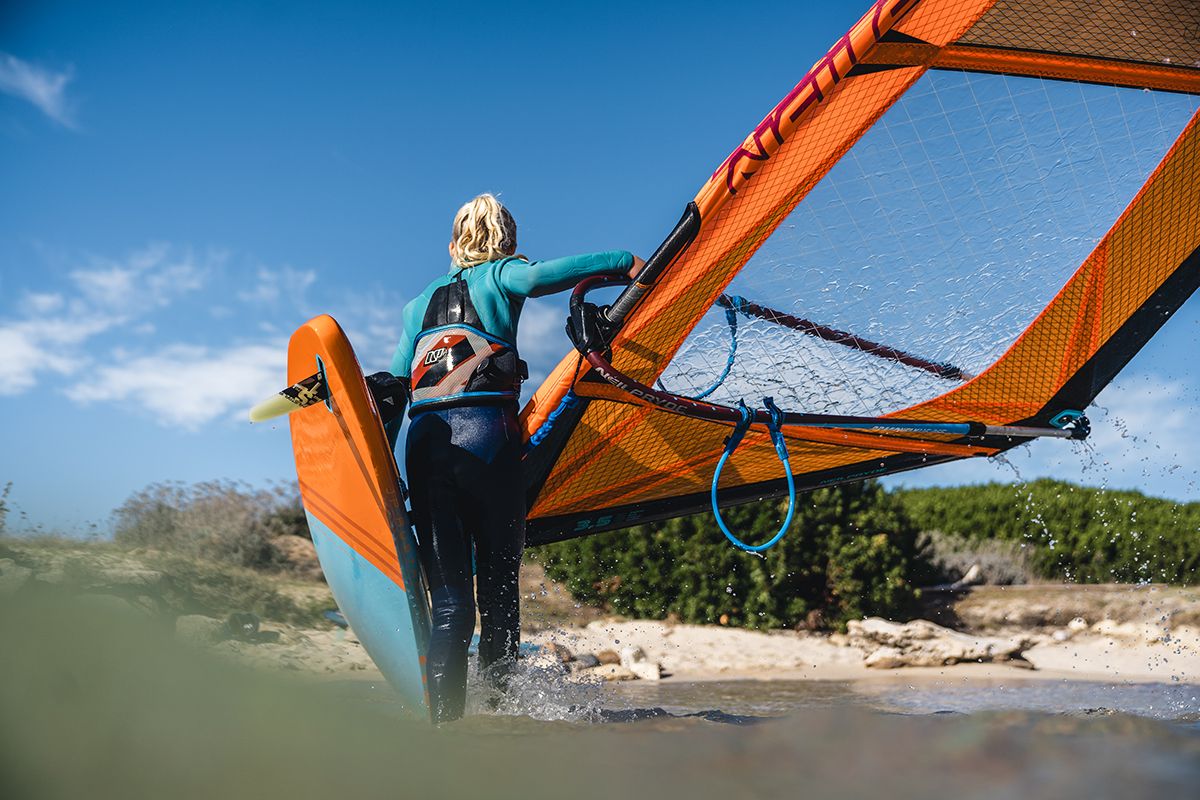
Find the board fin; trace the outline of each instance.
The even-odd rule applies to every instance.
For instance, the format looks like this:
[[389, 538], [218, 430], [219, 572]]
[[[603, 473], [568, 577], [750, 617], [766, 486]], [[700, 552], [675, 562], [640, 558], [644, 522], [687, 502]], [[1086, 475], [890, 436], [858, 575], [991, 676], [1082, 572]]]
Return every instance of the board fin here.
[[318, 372], [300, 381], [257, 404], [248, 412], [251, 423], [263, 422], [324, 401], [328, 398], [328, 386], [322, 379], [322, 375]]

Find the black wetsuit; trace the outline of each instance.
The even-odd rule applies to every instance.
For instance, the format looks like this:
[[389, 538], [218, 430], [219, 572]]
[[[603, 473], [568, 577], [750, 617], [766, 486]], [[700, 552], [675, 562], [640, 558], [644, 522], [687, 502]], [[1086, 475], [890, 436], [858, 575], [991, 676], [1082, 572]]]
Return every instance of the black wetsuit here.
[[[464, 711], [468, 647], [473, 629], [477, 594], [481, 623], [480, 666], [494, 684], [502, 684], [517, 655], [519, 644], [519, 569], [524, 542], [525, 506], [517, 409], [518, 380], [515, 389], [504, 382], [519, 362], [515, 352], [516, 326], [525, 298], [567, 289], [588, 275], [626, 272], [634, 261], [627, 251], [613, 251], [542, 262], [506, 258], [449, 274], [437, 280], [404, 309], [404, 332], [393, 361], [391, 373], [409, 382], [411, 420], [405, 454], [413, 517], [430, 591], [433, 627], [426, 667], [434, 721], [457, 719]], [[398, 421], [387, 426], [394, 445], [399, 428]], [[472, 555], [477, 592], [472, 591]]]
[[475, 624], [476, 605], [472, 584], [472, 550], [474, 557], [481, 626], [479, 656], [480, 667], [491, 680], [501, 683], [516, 659], [519, 642], [519, 602], [518, 575], [524, 543], [525, 505], [521, 472], [521, 441], [514, 404], [498, 406], [469, 406], [424, 412], [412, 419], [407, 439], [406, 456], [413, 517], [431, 595], [433, 632], [426, 667], [435, 721], [460, 718], [464, 705], [468, 647]]

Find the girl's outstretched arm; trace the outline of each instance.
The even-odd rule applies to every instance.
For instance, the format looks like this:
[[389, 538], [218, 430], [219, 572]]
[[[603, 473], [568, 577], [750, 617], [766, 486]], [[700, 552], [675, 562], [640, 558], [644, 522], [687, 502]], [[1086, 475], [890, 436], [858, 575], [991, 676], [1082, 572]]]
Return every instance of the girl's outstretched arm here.
[[629, 251], [615, 250], [536, 262], [510, 261], [503, 265], [499, 278], [502, 287], [511, 295], [523, 297], [536, 297], [554, 293], [571, 288], [584, 278], [604, 274], [623, 274], [629, 272], [637, 260]]

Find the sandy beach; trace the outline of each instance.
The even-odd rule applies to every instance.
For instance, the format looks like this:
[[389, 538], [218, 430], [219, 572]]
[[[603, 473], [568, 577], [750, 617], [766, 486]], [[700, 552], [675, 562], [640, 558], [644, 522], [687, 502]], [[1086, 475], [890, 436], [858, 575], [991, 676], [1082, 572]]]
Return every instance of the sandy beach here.
[[[626, 656], [632, 650], [644, 654], [643, 666], [653, 666], [663, 684], [710, 681], [850, 681], [869, 691], [872, 685], [901, 684], [979, 685], [1034, 681], [1061, 681], [1118, 684], [1200, 684], [1200, 630], [1190, 627], [1163, 630], [1127, 622], [1103, 622], [1058, 641], [1053, 632], [1032, 634], [1037, 642], [1022, 654], [1029, 665], [1019, 667], [1004, 663], [962, 663], [882, 669], [866, 666], [866, 653], [841, 634], [826, 635], [791, 631], [760, 632], [720, 627], [600, 618], [583, 626], [541, 630], [526, 634], [526, 641], [543, 649], [532, 658], [543, 666], [557, 660], [564, 647], [575, 658], [606, 653]], [[211, 645], [216, 651], [237, 661], [323, 679], [384, 681], [351, 630], [263, 626], [280, 634], [277, 641], [258, 643], [226, 640]], [[620, 661], [584, 669], [571, 662], [562, 665], [571, 681], [635, 680], [648, 683], [653, 677], [633, 675]]]
[[1188, 627], [1152, 635], [1153, 630], [1135, 631], [1135, 625], [1114, 623], [1099, 628], [1116, 627], [1119, 633], [1110, 635], [1090, 630], [1057, 642], [1051, 634], [1033, 634], [1038, 642], [1022, 654], [1032, 667], [995, 663], [957, 663], [938, 666], [908, 666], [896, 669], [875, 669], [865, 665], [866, 653], [839, 635], [823, 635], [782, 631], [765, 633], [710, 626], [684, 625], [650, 621], [597, 621], [585, 627], [533, 634], [529, 640], [537, 644], [560, 643], [575, 652], [620, 651], [631, 647], [642, 649], [648, 661], [660, 663], [666, 680], [856, 680], [937, 678], [942, 679], [996, 678], [1128, 682], [1171, 682], [1200, 684], [1200, 630]]
[[[1019, 660], [965, 661], [935, 665], [882, 668], [867, 665], [873, 646], [847, 634], [798, 631], [754, 631], [714, 625], [698, 625], [609, 617], [599, 609], [577, 606], [563, 587], [548, 580], [534, 564], [523, 576], [524, 641], [541, 649], [532, 659], [562, 662], [578, 680], [653, 680], [653, 667], [630, 673], [631, 661], [658, 667], [658, 680], [678, 682], [724, 680], [955, 681], [1036, 680], [1200, 684], [1200, 591], [1162, 586], [1091, 586], [1052, 584], [1009, 587], [975, 587], [931, 604], [931, 617], [945, 621], [950, 615], [958, 619], [957, 633], [981, 642], [1023, 640]], [[381, 678], [351, 630], [264, 625], [279, 632], [279, 641], [254, 643], [226, 640], [213, 646], [241, 660], [317, 675]], [[586, 667], [596, 657], [609, 663]]]
[[547, 580], [536, 563], [523, 571], [525, 640], [541, 646], [559, 645], [576, 654], [642, 650], [647, 661], [661, 665], [664, 680], [874, 680], [935, 678], [940, 679], [1012, 679], [1200, 683], [1200, 590], [1164, 586], [1044, 584], [974, 587], [958, 592], [929, 593], [926, 619], [983, 641], [1024, 640], [1019, 661], [992, 663], [974, 661], [885, 669], [866, 665], [871, 646], [845, 634], [798, 631], [752, 631], [719, 626], [604, 618], [597, 609], [577, 608], [563, 587]]
[[[561, 664], [570, 679], [579, 681], [838, 680], [842, 681], [993, 680], [1044, 680], [1200, 684], [1200, 589], [1162, 586], [1041, 584], [973, 587], [961, 591], [927, 593], [924, 620], [900, 624], [881, 620], [851, 621], [849, 632], [764, 631], [663, 621], [623, 619], [575, 602], [563, 586], [548, 579], [538, 564], [530, 563], [522, 573], [523, 638], [532, 662]], [[154, 555], [92, 545], [8, 541], [8, 558], [0, 558], [0, 592], [17, 592], [58, 586], [94, 602], [159, 619], [171, 618], [177, 637], [242, 663], [316, 677], [382, 679], [352, 630], [337, 626], [320, 611], [337, 607], [329, 589], [312, 575], [273, 576], [214, 567], [208, 572], [187, 573], [191, 563], [156, 561]], [[278, 607], [290, 607], [292, 618], [255, 619], [256, 629], [246, 636], [232, 630], [227, 612], [189, 613], [179, 608], [201, 602], [196, 586], [222, 586], [212, 602], [230, 604], [230, 587], [239, 586], [249, 599], [269, 589]]]

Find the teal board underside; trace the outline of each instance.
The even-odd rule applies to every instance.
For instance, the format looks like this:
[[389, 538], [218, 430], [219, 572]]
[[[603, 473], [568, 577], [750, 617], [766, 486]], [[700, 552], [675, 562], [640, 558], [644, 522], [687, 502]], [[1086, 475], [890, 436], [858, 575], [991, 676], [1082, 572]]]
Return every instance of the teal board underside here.
[[[428, 640], [428, 619], [418, 619], [420, 604], [413, 604], [405, 591], [354, 550], [311, 512], [307, 512], [309, 527], [326, 580], [340, 609], [354, 632], [385, 677], [398, 694], [405, 711], [413, 716], [428, 719], [428, 706], [422, 660]], [[412, 583], [421, 590], [420, 581]]]

